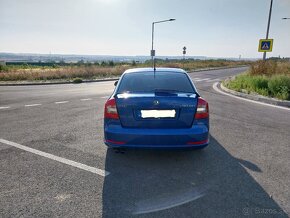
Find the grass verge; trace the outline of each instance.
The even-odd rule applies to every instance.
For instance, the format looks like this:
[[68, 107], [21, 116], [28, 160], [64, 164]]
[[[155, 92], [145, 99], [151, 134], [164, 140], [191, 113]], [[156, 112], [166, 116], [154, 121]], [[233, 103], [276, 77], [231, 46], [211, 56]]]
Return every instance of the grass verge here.
[[223, 83], [228, 88], [236, 91], [243, 92], [249, 94], [259, 94], [264, 96], [277, 98], [283, 100], [290, 100], [290, 63], [267, 61], [266, 63], [260, 61], [253, 64], [248, 72], [237, 76], [232, 80], [228, 80]]

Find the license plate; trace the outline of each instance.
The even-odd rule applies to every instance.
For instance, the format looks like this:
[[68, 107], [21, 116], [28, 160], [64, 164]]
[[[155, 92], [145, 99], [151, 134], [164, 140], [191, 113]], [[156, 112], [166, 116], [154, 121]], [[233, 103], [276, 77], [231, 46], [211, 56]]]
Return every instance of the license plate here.
[[141, 110], [141, 117], [144, 118], [174, 118], [176, 114], [176, 111], [174, 110]]

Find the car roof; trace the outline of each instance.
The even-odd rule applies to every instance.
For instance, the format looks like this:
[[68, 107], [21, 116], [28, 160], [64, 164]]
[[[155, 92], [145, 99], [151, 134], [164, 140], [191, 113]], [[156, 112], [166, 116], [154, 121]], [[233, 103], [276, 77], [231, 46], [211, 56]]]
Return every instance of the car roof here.
[[[178, 68], [170, 68], [158, 67], [160, 68], [155, 68], [155, 72], [168, 72], [181, 73], [185, 73], [187, 72], [182, 69]], [[130, 73], [147, 72], [154, 72], [154, 69], [152, 68], [132, 68], [134, 69], [129, 69], [124, 72], [124, 74]]]

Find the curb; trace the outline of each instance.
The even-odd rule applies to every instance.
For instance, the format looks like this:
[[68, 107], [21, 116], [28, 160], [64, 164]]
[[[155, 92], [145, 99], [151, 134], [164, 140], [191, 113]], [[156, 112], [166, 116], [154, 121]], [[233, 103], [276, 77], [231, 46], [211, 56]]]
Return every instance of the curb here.
[[240, 92], [239, 92], [232, 90], [229, 89], [222, 84], [222, 82], [221, 82], [216, 86], [219, 88], [223, 91], [229, 94], [231, 94], [240, 97], [252, 100], [269, 104], [286, 107], [290, 108], [290, 101], [282, 100], [280, 100], [263, 96], [259, 95], [253, 95]]
[[[46, 82], [25, 82], [25, 81], [22, 83], [1, 83], [0, 81], [0, 86], [17, 86], [36, 85], [50, 85], [67, 84], [81, 84], [79, 83], [75, 83], [72, 81], [64, 81]], [[247, 67], [247, 65], [239, 65], [241, 66], [228, 67], [224, 67], [210, 68], [200, 69], [189, 71], [187, 72], [190, 73], [206, 71], [215, 70], [226, 69], [239, 68], [243, 67]], [[109, 81], [114, 81], [119, 79], [119, 77], [115, 77], [117, 78], [108, 78], [93, 80], [83, 80], [82, 83], [102, 82]]]

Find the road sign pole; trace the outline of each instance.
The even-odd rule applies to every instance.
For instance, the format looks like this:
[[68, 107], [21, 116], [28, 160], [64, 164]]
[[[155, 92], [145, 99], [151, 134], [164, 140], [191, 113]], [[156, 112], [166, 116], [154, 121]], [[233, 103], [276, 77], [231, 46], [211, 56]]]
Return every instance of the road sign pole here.
[[185, 57], [186, 51], [186, 47], [184, 45], [183, 50], [183, 68], [184, 70]]
[[[271, 18], [272, 10], [273, 0], [271, 0], [269, 13], [268, 22], [266, 35], [266, 39], [268, 39], [270, 26]], [[263, 57], [263, 61], [267, 60], [266, 59], [266, 52], [264, 52]]]
[[184, 68], [185, 56], [184, 52], [183, 55], [183, 70]]

